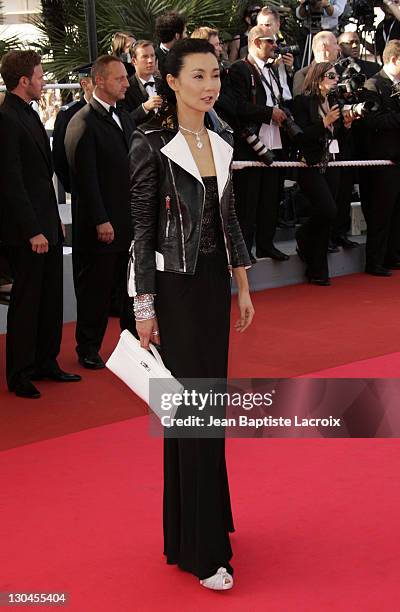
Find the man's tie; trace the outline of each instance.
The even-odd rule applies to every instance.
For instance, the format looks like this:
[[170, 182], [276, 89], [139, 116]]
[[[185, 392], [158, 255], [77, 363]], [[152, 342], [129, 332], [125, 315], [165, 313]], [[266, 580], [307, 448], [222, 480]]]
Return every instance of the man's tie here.
[[112, 106], [110, 106], [108, 111], [111, 116], [112, 117], [114, 113], [118, 116], [118, 111], [116, 107]]
[[149, 81], [145, 83], [144, 82], [144, 86], [145, 88], [149, 87], [153, 87], [155, 86], [155, 82], [153, 81]]

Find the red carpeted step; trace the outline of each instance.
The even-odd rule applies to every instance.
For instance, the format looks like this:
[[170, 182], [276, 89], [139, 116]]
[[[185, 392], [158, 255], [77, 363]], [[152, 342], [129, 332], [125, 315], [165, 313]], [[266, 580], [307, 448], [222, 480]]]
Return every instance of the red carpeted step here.
[[[249, 330], [242, 334], [231, 332], [230, 377], [291, 377], [395, 352], [400, 348], [400, 327], [397, 319], [400, 308], [400, 272], [395, 272], [391, 278], [378, 278], [362, 274], [335, 278], [331, 287], [300, 285], [279, 288], [252, 294], [256, 310], [255, 322]], [[145, 414], [145, 405], [108, 371], [88, 371], [78, 365], [75, 353], [74, 324], [66, 324], [64, 328], [62, 351], [59, 363], [64, 369], [82, 374], [83, 382], [75, 384], [36, 383], [43, 394], [41, 400], [22, 400], [7, 392], [4, 381], [5, 336], [0, 336], [0, 371], [3, 381], [0, 391], [0, 449], [10, 448], [19, 445]], [[117, 319], [111, 319], [102, 352], [103, 357], [107, 358], [117, 342], [119, 331]], [[237, 308], [234, 303], [232, 321], [237, 319]]]

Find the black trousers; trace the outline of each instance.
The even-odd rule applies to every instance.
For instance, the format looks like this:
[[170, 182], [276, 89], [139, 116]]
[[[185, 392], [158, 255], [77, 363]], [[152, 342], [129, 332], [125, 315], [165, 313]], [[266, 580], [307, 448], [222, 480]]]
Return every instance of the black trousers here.
[[29, 380], [35, 370], [46, 370], [57, 366], [56, 361], [61, 345], [63, 314], [63, 273], [62, 244], [49, 247], [48, 254], [35, 254], [29, 244], [22, 246], [7, 246], [7, 254], [14, 280], [10, 299], [7, 320], [6, 359], [6, 373], [8, 386], [11, 391], [19, 381]]
[[[225, 456], [225, 440], [221, 438], [210, 439], [202, 438], [164, 438], [164, 490], [163, 507], [164, 551], [168, 564], [178, 564], [181, 569], [191, 572], [201, 579], [212, 576], [221, 565], [232, 574], [233, 570], [230, 564], [232, 553], [228, 531], [234, 531]], [[223, 378], [227, 377], [231, 292], [230, 282], [225, 252], [212, 255], [199, 255], [195, 275], [157, 272], [157, 292], [155, 303], [159, 326], [162, 356], [165, 364], [177, 378]]]
[[327, 255], [331, 227], [336, 215], [336, 200], [340, 178], [340, 170], [336, 168], [328, 168], [324, 174], [316, 168], [309, 168], [299, 171], [298, 181], [299, 185], [310, 202], [311, 208], [311, 213], [308, 219], [299, 229], [296, 234], [298, 244], [306, 260], [307, 267], [306, 276], [327, 279], [329, 274]]
[[357, 176], [356, 169], [351, 167], [345, 167], [340, 169], [340, 183], [337, 195], [337, 213], [332, 226], [332, 238], [333, 242], [339, 238], [346, 235], [350, 228], [351, 216], [350, 212], [351, 208], [351, 202], [354, 183], [357, 182]]
[[272, 248], [278, 220], [279, 204], [282, 196], [284, 180], [284, 170], [276, 168], [246, 168], [242, 170], [238, 170], [233, 173], [233, 185], [238, 219], [249, 254], [251, 253], [255, 236], [256, 252], [268, 251]]
[[76, 340], [77, 344], [76, 350], [79, 356], [86, 356], [99, 352], [107, 326], [112, 292], [117, 280], [124, 289], [120, 317], [121, 330], [134, 328], [134, 318], [130, 300], [127, 294], [127, 269], [129, 255], [128, 251], [112, 253], [98, 253], [90, 251], [75, 250], [73, 252], [73, 264], [75, 289], [77, 304]]
[[366, 265], [373, 266], [400, 261], [400, 169], [397, 165], [392, 167], [369, 167], [360, 169], [360, 191], [362, 208], [367, 224]]

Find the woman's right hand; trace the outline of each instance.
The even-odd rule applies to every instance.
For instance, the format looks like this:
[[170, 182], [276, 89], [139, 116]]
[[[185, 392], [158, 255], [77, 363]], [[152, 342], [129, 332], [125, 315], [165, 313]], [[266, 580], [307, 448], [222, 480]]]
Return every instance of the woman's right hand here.
[[341, 111], [338, 105], [334, 105], [324, 117], [323, 119], [324, 125], [326, 128], [337, 121], [341, 115]]
[[140, 321], [136, 321], [136, 327], [140, 340], [140, 344], [142, 348], [149, 349], [149, 343], [151, 342], [158, 345], [160, 344], [159, 332], [157, 318], [156, 317], [149, 319]]

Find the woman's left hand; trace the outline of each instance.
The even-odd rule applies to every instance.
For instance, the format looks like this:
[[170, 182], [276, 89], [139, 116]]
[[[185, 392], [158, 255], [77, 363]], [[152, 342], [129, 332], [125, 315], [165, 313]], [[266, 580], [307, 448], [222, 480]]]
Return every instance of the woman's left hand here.
[[240, 314], [240, 319], [235, 323], [235, 327], [236, 331], [241, 332], [245, 331], [249, 327], [252, 322], [255, 312], [251, 299], [249, 291], [239, 291], [238, 298], [238, 303]]
[[345, 128], [349, 129], [351, 126], [353, 121], [356, 120], [360, 119], [360, 116], [355, 115], [352, 110], [344, 110], [343, 113], [343, 119]]

